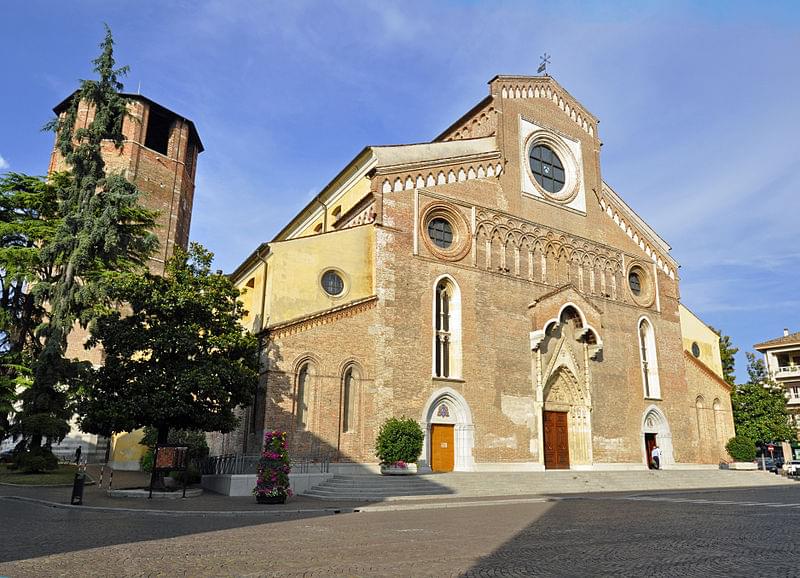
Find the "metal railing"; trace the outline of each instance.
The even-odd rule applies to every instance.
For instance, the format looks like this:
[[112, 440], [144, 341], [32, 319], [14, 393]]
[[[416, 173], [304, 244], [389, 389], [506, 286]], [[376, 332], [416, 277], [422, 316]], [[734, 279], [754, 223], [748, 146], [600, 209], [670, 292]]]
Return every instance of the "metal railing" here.
[[[261, 454], [251, 454], [247, 455], [241, 454], [230, 454], [228, 455], [208, 456], [197, 464], [202, 475], [223, 475], [246, 474], [256, 474]], [[292, 473], [328, 473], [330, 469], [330, 456], [322, 455], [310, 457], [299, 457], [291, 460]]]
[[800, 375], [800, 366], [796, 365], [792, 366], [779, 366], [774, 372], [775, 377], [787, 375], [786, 376], [796, 375]]

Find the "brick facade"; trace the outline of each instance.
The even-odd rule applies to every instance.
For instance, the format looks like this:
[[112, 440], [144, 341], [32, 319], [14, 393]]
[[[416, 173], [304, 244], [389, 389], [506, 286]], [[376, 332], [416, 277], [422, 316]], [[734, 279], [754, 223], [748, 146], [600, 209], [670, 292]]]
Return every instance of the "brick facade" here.
[[[545, 465], [542, 411], [568, 412], [570, 466], [577, 468], [646, 467], [644, 433], [656, 434], [665, 451], [665, 465], [715, 464], [723, 457], [723, 437], [732, 432], [729, 396], [723, 383], [685, 360], [679, 312], [679, 277], [668, 247], [600, 178], [598, 122], [550, 77], [497, 77], [490, 82], [490, 96], [431, 144], [373, 148], [375, 163], [369, 174], [375, 222], [359, 225], [374, 228], [374, 304], [319, 324], [308, 320], [326, 313], [308, 310], [308, 318], [263, 331], [268, 369], [262, 381], [267, 396], [259, 401], [254, 433], [273, 426], [291, 431], [292, 449], [298, 455], [323, 449], [341, 461], [372, 462], [375, 433], [386, 417], [404, 415], [417, 419], [428, 434], [420, 465], [430, 465], [430, 424], [441, 423], [455, 426], [455, 469], [541, 469]], [[532, 181], [527, 155], [538, 138], [572, 162], [562, 198], [541, 192]], [[453, 293], [451, 322], [461, 326], [448, 340], [455, 374], [435, 378], [434, 362], [436, 285], [443, 278]], [[342, 433], [343, 372], [352, 359], [360, 368], [357, 433]], [[307, 361], [312, 370], [307, 427], [297, 432], [298, 374]], [[431, 215], [444, 216], [453, 227], [453, 246], [441, 250], [426, 236]], [[698, 417], [694, 402], [699, 397], [720, 401], [714, 423]], [[275, 241], [292, 238], [315, 209], [311, 204]], [[645, 320], [653, 344], [642, 354], [638, 327]], [[649, 357], [651, 393], [645, 394], [642, 355]], [[642, 281], [638, 296], [628, 284], [631, 271]], [[243, 279], [248, 261], [233, 276]]]

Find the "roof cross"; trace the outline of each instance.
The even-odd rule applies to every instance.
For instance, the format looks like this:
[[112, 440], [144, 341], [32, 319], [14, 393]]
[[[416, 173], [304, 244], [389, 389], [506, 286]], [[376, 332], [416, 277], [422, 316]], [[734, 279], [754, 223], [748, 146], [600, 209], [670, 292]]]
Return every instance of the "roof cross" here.
[[544, 73], [545, 76], [548, 76], [547, 71], [547, 65], [550, 64], [550, 55], [545, 52], [540, 58], [541, 62], [537, 70], [537, 73]]

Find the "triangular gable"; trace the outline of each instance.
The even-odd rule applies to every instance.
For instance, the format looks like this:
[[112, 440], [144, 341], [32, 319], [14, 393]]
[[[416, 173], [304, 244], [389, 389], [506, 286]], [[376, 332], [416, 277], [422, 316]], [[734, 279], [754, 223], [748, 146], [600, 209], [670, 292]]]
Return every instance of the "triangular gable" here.
[[557, 349], [551, 357], [545, 372], [544, 371], [545, 382], [549, 381], [559, 368], [563, 367], [569, 370], [573, 376], [581, 375], [582, 372], [571, 348], [566, 346], [566, 339], [563, 338], [558, 341]]
[[710, 377], [716, 382], [726, 388], [727, 390], [732, 391], [734, 388], [718, 375], [710, 368], [694, 356], [689, 351], [684, 350], [684, 357], [700, 369], [704, 373]]
[[598, 328], [602, 327], [602, 310], [583, 295], [578, 290], [573, 284], [569, 283], [542, 296], [529, 306], [529, 314], [532, 325], [532, 330], [543, 329], [552, 321], [557, 321], [563, 309], [569, 305], [574, 306], [582, 314], [584, 325], [589, 325]]
[[532, 350], [537, 350], [544, 339], [547, 329], [551, 324], [559, 322], [562, 312], [568, 307], [573, 307], [580, 314], [583, 330], [576, 337], [580, 339], [587, 338], [591, 335], [594, 339], [590, 354], [593, 359], [603, 350], [603, 344], [599, 329], [602, 325], [602, 311], [593, 303], [585, 297], [570, 283], [543, 296], [529, 306], [529, 314], [531, 321], [530, 341]]
[[679, 266], [677, 262], [669, 253], [671, 246], [649, 226], [607, 183], [603, 182], [602, 190], [598, 197], [599, 204], [608, 217], [627, 235], [629, 239], [650, 257], [662, 271], [671, 278], [675, 278], [676, 271]]

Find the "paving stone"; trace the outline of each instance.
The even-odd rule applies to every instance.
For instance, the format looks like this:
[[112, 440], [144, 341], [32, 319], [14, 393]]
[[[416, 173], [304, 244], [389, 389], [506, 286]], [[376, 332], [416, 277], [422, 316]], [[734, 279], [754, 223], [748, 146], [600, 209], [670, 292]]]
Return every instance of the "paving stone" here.
[[[313, 516], [289, 515], [269, 520], [201, 515], [155, 516], [142, 512], [108, 513], [59, 509], [0, 499], [0, 508], [4, 521], [4, 539], [0, 545], [0, 574], [16, 577], [66, 575], [97, 576], [518, 576], [664, 576], [799, 575], [800, 543], [796, 539], [800, 486], [749, 489], [648, 493], [649, 500], [621, 496], [593, 494], [558, 501], [458, 508]], [[788, 504], [782, 508], [753, 504]]]

